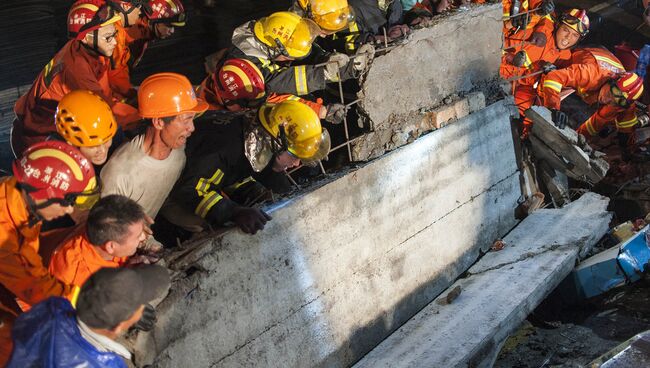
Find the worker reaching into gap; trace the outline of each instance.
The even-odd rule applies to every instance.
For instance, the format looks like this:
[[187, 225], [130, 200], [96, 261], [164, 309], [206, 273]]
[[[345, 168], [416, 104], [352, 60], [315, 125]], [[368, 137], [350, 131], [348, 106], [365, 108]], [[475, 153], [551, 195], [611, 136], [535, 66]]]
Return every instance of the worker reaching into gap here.
[[68, 14], [68, 34], [70, 39], [45, 67], [38, 76], [27, 93], [17, 100], [14, 109], [16, 116], [11, 134], [11, 143], [14, 155], [19, 156], [25, 148], [34, 143], [42, 141], [55, 132], [54, 117], [58, 102], [69, 92], [79, 89], [89, 90], [101, 96], [110, 106], [119, 124], [123, 126], [139, 119], [136, 108], [121, 102], [112, 89], [108, 80], [108, 72], [110, 65], [110, 59], [116, 44], [116, 31], [115, 24], [121, 18], [102, 0], [79, 0], [73, 4]]
[[303, 65], [295, 66], [291, 65], [292, 61], [306, 57], [310, 54], [313, 41], [320, 33], [320, 28], [312, 21], [291, 12], [276, 12], [267, 17], [245, 23], [234, 30], [232, 40], [233, 45], [221, 62], [221, 64], [232, 58], [247, 59], [257, 66], [264, 78], [267, 93], [287, 94], [302, 96], [325, 88], [326, 83], [349, 79], [357, 77], [365, 70], [373, 55], [375, 49], [365, 49], [361, 52], [357, 53], [353, 60], [343, 53], [335, 53], [329, 56], [323, 65]]
[[398, 1], [356, 0], [296, 0], [290, 10], [302, 16], [313, 20], [321, 29], [320, 35], [324, 38], [317, 42], [328, 51], [337, 50], [344, 51], [348, 54], [352, 55], [363, 45], [373, 41], [390, 42], [409, 33], [411, 29], [406, 25], [402, 24], [402, 4]]
[[[503, 62], [518, 68], [514, 77], [521, 76], [519, 80], [515, 81], [514, 99], [523, 121], [522, 130], [522, 138], [526, 138], [532, 126], [532, 121], [524, 116], [524, 112], [533, 105], [538, 97], [536, 86], [542, 77], [541, 73], [547, 73], [555, 69], [554, 63], [568, 63], [571, 56], [570, 49], [577, 45], [580, 40], [586, 36], [589, 30], [589, 19], [584, 10], [572, 9], [560, 16], [558, 21], [549, 18], [549, 22], [540, 23], [535, 29], [535, 33], [531, 36], [535, 41], [524, 45], [520, 50], [504, 55]], [[503, 74], [505, 68], [502, 68], [502, 76], [506, 78], [514, 76], [510, 74]]]
[[170, 211], [167, 220], [192, 232], [198, 232], [210, 227], [218, 227], [232, 221], [244, 232], [253, 234], [262, 229], [271, 217], [261, 210], [250, 206], [269, 198], [270, 193], [266, 188], [276, 191], [273, 186], [286, 180], [283, 174], [289, 169], [321, 160], [329, 153], [331, 143], [328, 131], [322, 127], [317, 114], [308, 106], [298, 101], [287, 100], [276, 104], [264, 104], [255, 115], [245, 116], [228, 124], [215, 124], [205, 123], [198, 127], [199, 132], [188, 141], [188, 164], [169, 199], [185, 211]]
[[423, 21], [430, 20], [433, 16], [442, 14], [448, 11], [459, 8], [468, 6], [469, 3], [484, 4], [487, 0], [401, 0], [404, 13], [404, 23], [413, 26], [420, 24]]
[[71, 212], [74, 205], [90, 207], [98, 197], [99, 190], [92, 165], [76, 148], [59, 141], [47, 141], [30, 146], [19, 159], [13, 163], [13, 176], [0, 178], [0, 222], [3, 227], [0, 236], [0, 366], [4, 366], [11, 352], [11, 327], [16, 316], [23, 312], [18, 303], [19, 300], [30, 305], [38, 303], [51, 296], [62, 296], [73, 300], [76, 292], [75, 288], [54, 278], [43, 264], [39, 251], [40, 245], [39, 238], [42, 221], [55, 219]]
[[56, 297], [52, 297], [37, 305], [16, 320], [13, 337], [15, 349], [7, 368], [39, 367], [82, 367], [105, 368], [126, 368], [132, 365], [132, 355], [127, 348], [117, 341], [131, 329], [150, 330], [155, 324], [155, 309], [148, 304], [167, 295], [170, 285], [170, 276], [166, 268], [154, 265], [148, 265], [131, 268], [103, 268], [92, 275], [81, 288], [76, 308], [67, 300]]
[[50, 260], [49, 267], [50, 273], [65, 284], [81, 287], [90, 276], [101, 268], [114, 268], [127, 265], [129, 258], [135, 254], [139, 245], [145, 241], [148, 234], [146, 230], [148, 225], [145, 213], [141, 206], [131, 199], [120, 195], [110, 195], [100, 199], [93, 207], [88, 216], [83, 232], [67, 240], [56, 249]]
[[217, 72], [209, 74], [197, 89], [197, 96], [206, 101], [210, 106], [210, 110], [216, 110], [239, 111], [257, 108], [264, 102], [277, 103], [290, 99], [297, 100], [308, 105], [323, 119], [334, 124], [341, 123], [346, 112], [346, 106], [336, 103], [325, 106], [321, 98], [314, 102], [288, 94], [280, 94], [272, 93], [267, 97], [265, 90], [265, 81], [261, 71], [255, 64], [246, 59], [228, 59]]
[[185, 26], [185, 14], [183, 6], [180, 0], [107, 0], [116, 12], [120, 14], [121, 20], [116, 23], [117, 33], [116, 37], [117, 43], [111, 59], [111, 67], [109, 71], [109, 79], [112, 89], [131, 104], [135, 104], [137, 93], [130, 80], [130, 72], [137, 66], [150, 42], [155, 39], [164, 39], [170, 37], [174, 32], [174, 26]]
[[534, 32], [535, 28], [539, 22], [550, 18], [556, 8], [553, 0], [502, 0], [504, 23], [503, 31], [504, 39], [504, 48], [509, 48], [528, 41]]
[[[110, 158], [101, 172], [102, 186], [102, 196], [117, 194], [126, 196], [136, 201], [151, 219], [155, 218], [176, 181], [180, 176], [186, 162], [185, 143], [195, 129], [193, 121], [196, 115], [205, 111], [209, 107], [206, 102], [196, 97], [195, 92], [190, 82], [185, 76], [175, 73], [157, 73], [145, 79], [138, 90], [138, 106], [141, 117], [149, 121], [144, 133], [121, 145]], [[153, 236], [148, 238], [142, 250], [155, 260], [157, 252], [161, 250], [161, 245]]]
[[638, 123], [636, 103], [643, 93], [643, 79], [634, 73], [625, 72], [619, 61], [608, 51], [601, 49], [585, 49], [575, 53], [572, 59], [575, 63], [564, 69], [554, 71], [545, 76], [541, 84], [541, 96], [543, 105], [549, 108], [553, 113], [554, 121], [562, 128], [568, 124], [568, 116], [560, 110], [561, 100], [559, 96], [562, 88], [573, 88], [585, 103], [597, 106], [597, 111], [592, 115], [577, 128], [577, 132], [588, 138], [598, 135], [607, 135], [613, 130], [617, 131], [618, 143], [622, 150], [622, 156], [625, 161], [630, 159], [634, 130]]

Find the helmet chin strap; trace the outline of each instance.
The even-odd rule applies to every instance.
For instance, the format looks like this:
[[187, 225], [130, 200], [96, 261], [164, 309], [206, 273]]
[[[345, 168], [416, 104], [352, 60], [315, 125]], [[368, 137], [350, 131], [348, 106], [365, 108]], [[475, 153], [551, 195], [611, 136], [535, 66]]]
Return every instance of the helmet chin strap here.
[[29, 214], [28, 227], [32, 227], [38, 223], [44, 220], [44, 219], [37, 211], [42, 208], [46, 207], [49, 203], [45, 203], [39, 206], [35, 203], [33, 199], [29, 193], [29, 187], [21, 184], [22, 183], [17, 183], [16, 188], [20, 190], [24, 193], [24, 198], [26, 199], [28, 212]]
[[93, 30], [92, 33], [93, 42], [92, 40], [92, 46], [89, 45], [85, 42], [81, 42], [82, 46], [88, 50], [92, 52], [102, 56], [106, 56], [99, 50], [98, 45], [98, 39], [99, 35], [98, 34], [98, 30]]

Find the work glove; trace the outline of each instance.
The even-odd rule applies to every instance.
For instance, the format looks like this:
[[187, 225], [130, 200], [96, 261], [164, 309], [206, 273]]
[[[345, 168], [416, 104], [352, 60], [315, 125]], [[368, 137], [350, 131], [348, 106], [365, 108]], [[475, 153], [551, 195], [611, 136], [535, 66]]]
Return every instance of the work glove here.
[[325, 120], [333, 124], [340, 124], [343, 120], [347, 113], [347, 107], [342, 104], [335, 103], [327, 106], [327, 112]]
[[555, 10], [555, 6], [553, 0], [544, 0], [541, 5], [539, 11], [538, 9], [538, 14], [545, 16], [551, 13]]
[[526, 61], [526, 55], [525, 51], [518, 51], [514, 56], [512, 60], [512, 65], [516, 66], [517, 67], [523, 67]]
[[554, 123], [559, 129], [563, 129], [567, 126], [568, 122], [568, 115], [560, 110], [552, 109], [551, 111], [552, 115], [552, 119]]
[[345, 67], [348, 63], [350, 59], [348, 55], [342, 53], [338, 53], [337, 52], [330, 54], [330, 55], [326, 63], [335, 65], [338, 69]]
[[263, 229], [266, 223], [272, 219], [270, 216], [260, 209], [248, 207], [239, 207], [234, 210], [232, 219], [239, 228], [246, 233], [250, 234], [254, 234], [258, 231]]
[[538, 47], [543, 47], [546, 45], [547, 39], [546, 35], [544, 33], [540, 32], [537, 32], [533, 33], [528, 41], [529, 43], [534, 45]]
[[150, 331], [154, 326], [157, 319], [156, 314], [154, 307], [149, 304], [145, 304], [144, 310], [142, 315], [140, 319], [133, 327], [134, 329], [144, 331]]
[[374, 58], [375, 50], [374, 46], [370, 44], [364, 44], [359, 48], [354, 57], [353, 62], [353, 70], [360, 72], [365, 71], [372, 60]]
[[511, 19], [511, 23], [513, 27], [513, 28], [524, 29], [527, 27], [529, 21], [528, 16], [528, 14], [521, 14], [523, 15], [516, 16], [512, 18]]
[[557, 67], [553, 64], [549, 62], [544, 62], [541, 67], [541, 70], [546, 74], [552, 71], [557, 69]]

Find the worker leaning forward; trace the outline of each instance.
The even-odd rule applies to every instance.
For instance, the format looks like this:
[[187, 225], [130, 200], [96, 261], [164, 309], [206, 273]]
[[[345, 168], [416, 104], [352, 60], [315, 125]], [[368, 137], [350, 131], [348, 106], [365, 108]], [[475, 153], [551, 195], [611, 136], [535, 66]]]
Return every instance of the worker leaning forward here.
[[74, 301], [75, 288], [61, 282], [51, 275], [43, 264], [39, 252], [39, 237], [42, 220], [52, 220], [72, 212], [73, 205], [84, 205], [91, 206], [98, 197], [98, 189], [92, 164], [75, 148], [59, 141], [48, 141], [35, 144], [27, 149], [22, 157], [16, 160], [13, 165], [13, 176], [2, 178], [0, 184], [0, 222], [3, 228], [0, 232], [0, 314], [2, 321], [0, 325], [0, 365], [4, 365], [11, 351], [11, 340], [10, 333], [13, 320], [25, 309], [19, 306], [19, 301], [28, 305], [33, 305], [51, 296], [63, 296]]
[[114, 94], [109, 83], [108, 74], [110, 59], [116, 44], [116, 31], [115, 24], [120, 18], [103, 0], [80, 0], [74, 3], [68, 14], [68, 32], [70, 39], [45, 67], [36, 79], [29, 91], [16, 102], [14, 110], [16, 115], [13, 125], [11, 141], [14, 154], [19, 156], [24, 149], [33, 143], [43, 141], [56, 130], [53, 121], [57, 105], [61, 98], [71, 91], [81, 89], [92, 91], [102, 97], [110, 106], [119, 124], [124, 125], [139, 119], [135, 108], [120, 101]]

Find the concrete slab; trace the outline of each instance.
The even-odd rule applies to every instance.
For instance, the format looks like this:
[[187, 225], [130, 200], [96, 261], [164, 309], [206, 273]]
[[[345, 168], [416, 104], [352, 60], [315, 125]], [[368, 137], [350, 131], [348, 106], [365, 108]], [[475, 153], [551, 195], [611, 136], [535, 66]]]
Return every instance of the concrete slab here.
[[[488, 85], [496, 85], [501, 53], [501, 22], [502, 12], [500, 4], [475, 6], [469, 10], [435, 18], [427, 27], [413, 31], [409, 42], [395, 48], [386, 54], [375, 58], [362, 84], [360, 94], [366, 97], [358, 105], [365, 126], [373, 132], [356, 142], [361, 148], [364, 140], [369, 140], [367, 146], [377, 147], [376, 152], [367, 155], [363, 152], [354, 159], [363, 160], [376, 157], [399, 146], [392, 139], [398, 132], [416, 138], [428, 130], [420, 126], [423, 111], [443, 106], [443, 101], [449, 97], [463, 97], [471, 91], [489, 90]], [[469, 111], [474, 106], [475, 96], [470, 99]]]
[[344, 367], [354, 363], [432, 300], [477, 259], [480, 249], [486, 250], [495, 238], [500, 237], [515, 225], [513, 209], [519, 196], [518, 174], [513, 151], [509, 120], [511, 105], [503, 100], [439, 130], [318, 188], [272, 208], [273, 219], [264, 231], [252, 237], [235, 230], [207, 239], [170, 263], [171, 268], [180, 269], [171, 293], [158, 307], [158, 323], [153, 333], [138, 335], [137, 350], [139, 366], [153, 361], [156, 367], [231, 367], [257, 366], [272, 367]]
[[541, 209], [530, 215], [504, 238], [507, 247], [501, 251], [488, 253], [468, 271], [468, 276], [455, 282], [450, 289], [460, 286], [461, 294], [449, 305], [441, 305], [446, 295], [437, 298], [356, 364], [354, 368], [405, 367], [490, 367], [499, 347], [505, 339], [526, 317], [572, 270], [580, 254], [584, 254], [607, 232], [611, 214], [607, 212], [608, 199], [593, 193], [588, 193], [561, 209]]

